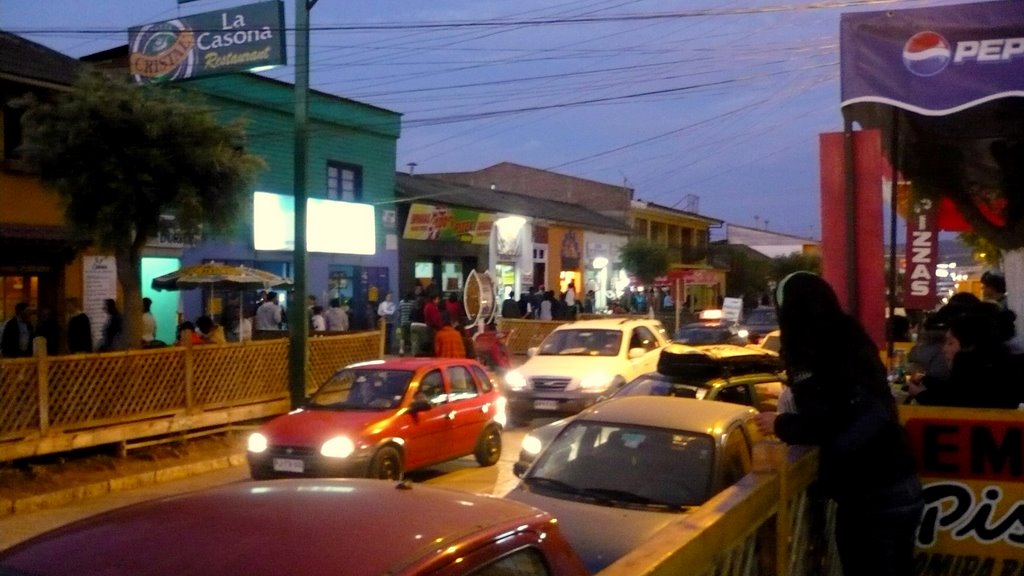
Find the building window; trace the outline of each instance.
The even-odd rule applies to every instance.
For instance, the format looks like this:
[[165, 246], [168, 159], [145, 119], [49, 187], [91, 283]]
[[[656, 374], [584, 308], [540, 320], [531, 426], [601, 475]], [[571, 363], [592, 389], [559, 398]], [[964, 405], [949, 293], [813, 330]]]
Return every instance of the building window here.
[[362, 172], [361, 167], [349, 164], [329, 162], [327, 166], [327, 195], [328, 199], [359, 203], [362, 199]]

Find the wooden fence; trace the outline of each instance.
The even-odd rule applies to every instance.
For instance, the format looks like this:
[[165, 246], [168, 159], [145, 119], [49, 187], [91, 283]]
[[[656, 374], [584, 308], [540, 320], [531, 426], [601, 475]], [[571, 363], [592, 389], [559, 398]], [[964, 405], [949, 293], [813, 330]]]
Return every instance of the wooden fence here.
[[788, 447], [776, 441], [763, 441], [756, 444], [753, 472], [706, 503], [660, 531], [657, 537], [636, 548], [600, 572], [598, 576], [673, 576], [683, 574], [695, 576], [842, 576], [833, 538], [834, 506], [812, 497], [809, 490], [817, 476], [818, 451], [807, 447]]
[[[155, 349], [48, 357], [40, 345], [34, 358], [0, 360], [0, 461], [77, 449], [111, 443], [128, 444], [171, 434], [182, 434], [280, 414], [290, 410], [288, 388], [288, 339], [284, 337], [236, 344], [168, 347]], [[383, 357], [384, 331], [369, 331], [340, 335], [309, 338], [305, 379], [310, 391], [345, 364]]]

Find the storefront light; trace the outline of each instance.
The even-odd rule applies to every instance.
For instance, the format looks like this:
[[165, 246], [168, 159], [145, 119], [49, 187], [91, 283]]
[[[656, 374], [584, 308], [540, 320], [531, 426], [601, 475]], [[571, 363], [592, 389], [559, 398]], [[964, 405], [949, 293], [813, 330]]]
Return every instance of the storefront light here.
[[592, 267], [599, 270], [607, 267], [608, 263], [608, 259], [603, 256], [599, 256], [594, 258], [592, 263]]
[[518, 216], [506, 216], [496, 220], [495, 223], [499, 230], [499, 234], [507, 238], [514, 238], [520, 231], [526, 222], [525, 218]]

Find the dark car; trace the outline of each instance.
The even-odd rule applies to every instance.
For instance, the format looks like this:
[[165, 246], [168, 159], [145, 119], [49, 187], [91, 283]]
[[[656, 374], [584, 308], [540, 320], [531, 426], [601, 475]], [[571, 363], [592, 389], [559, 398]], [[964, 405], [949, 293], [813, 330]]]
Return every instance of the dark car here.
[[481, 364], [471, 359], [430, 358], [405, 358], [356, 364], [340, 371], [318, 389], [303, 407], [265, 423], [249, 438], [247, 456], [252, 477], [256, 479], [299, 476], [332, 477], [348, 476], [399, 479], [405, 471], [424, 467], [472, 454], [482, 466], [491, 466], [498, 462], [501, 452], [501, 432], [505, 423], [505, 400]]
[[736, 323], [724, 320], [707, 320], [683, 325], [675, 333], [673, 341], [679, 343], [694, 346], [716, 344], [725, 344], [744, 345], [749, 343], [748, 332], [744, 327]]
[[778, 329], [779, 325], [775, 308], [770, 306], [762, 306], [745, 311], [743, 315], [743, 326], [747, 330], [750, 343], [755, 344], [760, 343], [762, 339], [770, 333]]
[[[739, 404], [755, 408], [759, 411], [774, 411], [783, 387], [783, 367], [777, 355], [734, 345], [714, 345], [694, 347], [673, 343], [663, 349], [658, 365], [658, 371], [640, 375], [615, 393], [612, 398], [635, 396], [661, 396], [691, 398]], [[524, 437], [514, 470], [516, 474], [523, 474], [536, 457], [573, 418], [568, 417], [534, 429]], [[600, 402], [592, 409], [601, 407]]]
[[430, 486], [362, 479], [305, 479], [239, 483], [145, 502], [81, 520], [33, 538], [0, 552], [0, 575], [151, 576], [277, 576], [286, 574], [366, 576], [397, 575], [499, 576], [508, 574], [580, 576], [587, 573], [550, 515], [529, 506], [497, 498]]

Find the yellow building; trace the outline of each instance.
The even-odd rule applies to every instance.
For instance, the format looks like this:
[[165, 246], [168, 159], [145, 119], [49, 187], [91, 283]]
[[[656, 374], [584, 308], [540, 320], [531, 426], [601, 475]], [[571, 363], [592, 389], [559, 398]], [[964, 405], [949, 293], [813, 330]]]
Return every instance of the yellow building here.
[[725, 270], [715, 268], [708, 262], [709, 252], [710, 230], [722, 226], [724, 221], [691, 212], [640, 200], [632, 200], [627, 218], [634, 238], [644, 238], [669, 250], [669, 272], [665, 277], [657, 280], [655, 285], [669, 290], [673, 300], [678, 301], [691, 311], [720, 307], [721, 298], [725, 295]]

